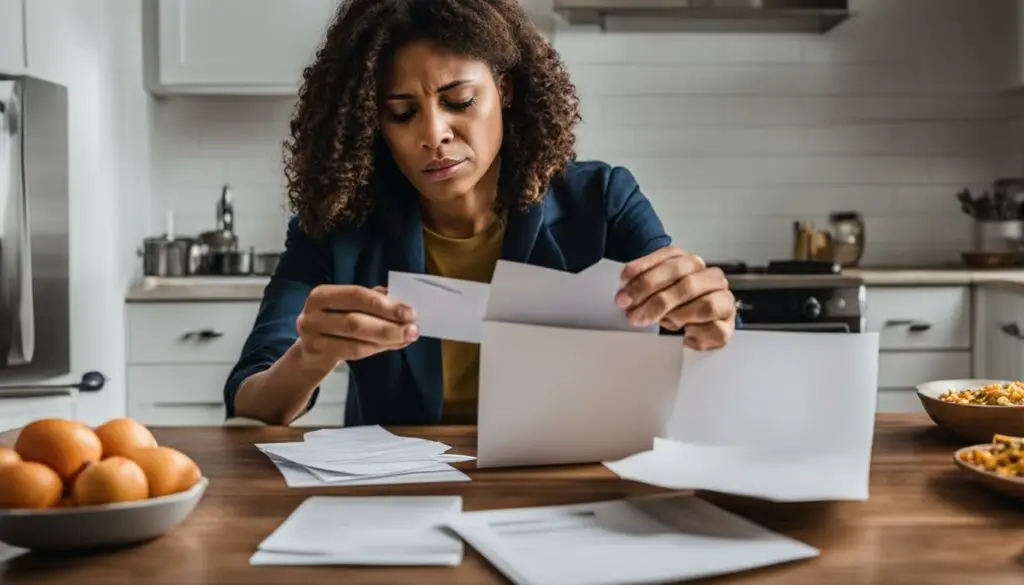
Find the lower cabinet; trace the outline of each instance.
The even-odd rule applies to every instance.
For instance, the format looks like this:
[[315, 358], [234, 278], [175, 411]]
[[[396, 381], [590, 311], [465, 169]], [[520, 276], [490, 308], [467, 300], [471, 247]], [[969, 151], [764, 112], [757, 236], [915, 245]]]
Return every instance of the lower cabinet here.
[[[262, 424], [244, 419], [225, 420], [226, 410], [223, 401], [223, 387], [254, 321], [258, 308], [257, 301], [210, 301], [206, 302], [132, 302], [127, 307], [128, 361], [126, 371], [128, 415], [148, 426], [202, 426]], [[339, 426], [343, 425], [348, 382], [348, 369], [343, 365], [323, 380], [316, 406], [291, 425], [306, 427]]]

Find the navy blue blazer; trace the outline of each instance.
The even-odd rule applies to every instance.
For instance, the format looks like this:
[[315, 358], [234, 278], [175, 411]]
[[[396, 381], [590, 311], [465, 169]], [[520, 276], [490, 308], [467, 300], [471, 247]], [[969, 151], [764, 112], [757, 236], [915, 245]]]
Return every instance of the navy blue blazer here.
[[[289, 224], [284, 252], [264, 294], [255, 324], [225, 385], [224, 394], [228, 418], [234, 417], [234, 397], [240, 383], [247, 377], [271, 366], [297, 339], [295, 323], [311, 290], [319, 284], [355, 284], [369, 287], [386, 286], [388, 270], [425, 273], [421, 217], [415, 196], [409, 195], [377, 205], [376, 215], [359, 227], [339, 227], [320, 240], [303, 235], [294, 219]], [[569, 165], [566, 175], [553, 180], [542, 203], [526, 211], [510, 210], [501, 253], [502, 259], [576, 272], [605, 257], [625, 263], [669, 245], [671, 241], [654, 210], [629, 170], [599, 162], [579, 162]], [[443, 404], [441, 345], [438, 339], [421, 338], [403, 350], [386, 352], [348, 364], [350, 372], [344, 424], [416, 425], [440, 423]]]

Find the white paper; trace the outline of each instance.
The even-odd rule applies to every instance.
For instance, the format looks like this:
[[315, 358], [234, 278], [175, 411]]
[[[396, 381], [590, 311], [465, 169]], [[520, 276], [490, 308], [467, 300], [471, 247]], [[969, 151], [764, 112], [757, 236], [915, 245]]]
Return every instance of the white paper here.
[[487, 284], [429, 275], [390, 271], [388, 277], [388, 296], [408, 305], [416, 311], [418, 325], [421, 337], [426, 337], [476, 343], [480, 341], [482, 323], [488, 300], [489, 288]]
[[484, 342], [481, 346], [480, 390], [478, 410], [477, 468], [595, 462], [622, 457], [650, 448], [652, 439], [663, 427], [672, 407], [681, 361], [680, 338], [621, 331], [582, 331], [563, 328], [488, 322], [484, 326]]
[[6, 563], [29, 552], [30, 550], [8, 545], [0, 541], [0, 564]]
[[625, 265], [605, 258], [578, 273], [573, 273], [525, 264], [499, 260], [492, 277], [490, 295], [486, 306], [485, 321], [554, 326], [587, 330], [604, 330], [658, 332], [658, 325], [639, 329], [629, 324], [625, 311], [615, 304], [615, 296], [622, 286], [621, 273]]
[[685, 351], [677, 401], [672, 419], [651, 451], [604, 464], [621, 477], [669, 488], [714, 490], [779, 501], [867, 500], [877, 394], [878, 334], [822, 334], [760, 331], [737, 331], [729, 345], [715, 352]]
[[435, 471], [411, 473], [376, 477], [352, 477], [338, 478], [330, 481], [322, 479], [316, 475], [308, 468], [287, 460], [268, 455], [268, 457], [275, 465], [285, 481], [286, 485], [291, 488], [306, 488], [332, 486], [347, 487], [354, 487], [372, 485], [395, 485], [421, 483], [425, 484], [430, 483], [465, 482], [471, 481], [470, 477], [461, 471], [454, 468], [444, 471]]
[[452, 467], [450, 463], [472, 460], [470, 456], [445, 453], [451, 446], [435, 441], [395, 435], [378, 426], [361, 426], [336, 429], [324, 429], [305, 433], [303, 441], [255, 444], [256, 448], [273, 461], [290, 487], [308, 487], [324, 485], [342, 485], [346, 486], [448, 481], [470, 481], [468, 476]]
[[457, 496], [416, 496], [340, 497], [314, 496], [306, 499], [281, 525], [258, 546], [258, 551], [249, 562], [254, 564], [327, 564], [396, 565], [453, 565], [462, 561], [463, 543], [447, 529], [448, 523], [461, 512], [461, 498]]
[[554, 507], [522, 508], [464, 513], [452, 522], [451, 527], [515, 585], [621, 585], [688, 580], [736, 572], [819, 556], [817, 549], [766, 529], [690, 495], [614, 501]]

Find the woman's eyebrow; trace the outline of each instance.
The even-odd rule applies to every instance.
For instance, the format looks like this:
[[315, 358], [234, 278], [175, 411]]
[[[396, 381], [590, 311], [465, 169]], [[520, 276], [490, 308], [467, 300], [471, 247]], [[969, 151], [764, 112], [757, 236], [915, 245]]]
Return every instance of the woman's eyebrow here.
[[[435, 89], [439, 93], [448, 91], [457, 87], [471, 82], [473, 80], [467, 79], [459, 79], [445, 84]], [[410, 100], [416, 97], [411, 94], [395, 93], [387, 94], [386, 101], [403, 100]]]

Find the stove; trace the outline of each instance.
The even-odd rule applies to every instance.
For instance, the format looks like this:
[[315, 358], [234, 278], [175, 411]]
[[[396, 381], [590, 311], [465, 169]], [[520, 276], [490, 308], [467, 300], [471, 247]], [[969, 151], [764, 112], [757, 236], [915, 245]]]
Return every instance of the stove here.
[[838, 264], [822, 261], [777, 260], [763, 265], [752, 265], [742, 262], [708, 263], [724, 271], [730, 283], [730, 288], [737, 300], [737, 306], [744, 329], [776, 330], [818, 332], [860, 333], [865, 330], [866, 288], [862, 278], [845, 275]]

